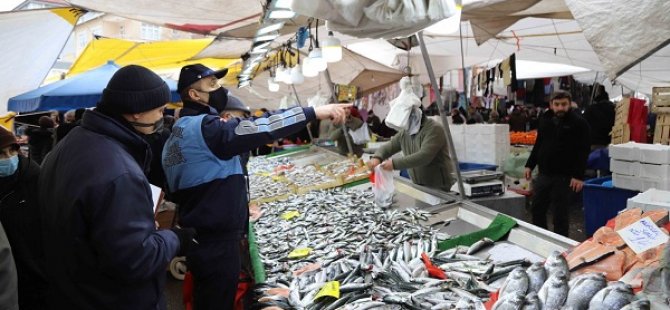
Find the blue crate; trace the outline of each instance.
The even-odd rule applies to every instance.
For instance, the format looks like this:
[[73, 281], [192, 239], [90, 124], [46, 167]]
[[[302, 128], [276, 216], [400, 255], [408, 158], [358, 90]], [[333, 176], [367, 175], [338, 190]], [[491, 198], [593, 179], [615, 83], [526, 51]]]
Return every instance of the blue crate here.
[[476, 170], [485, 170], [496, 171], [496, 170], [498, 166], [497, 165], [483, 164], [471, 163], [463, 162], [459, 162], [459, 167], [461, 172], [464, 172]]
[[611, 184], [611, 176], [606, 177], [596, 178], [585, 181], [583, 189], [583, 199], [585, 230], [587, 236], [591, 236], [595, 231], [606, 224], [608, 220], [613, 218], [622, 210], [626, 208], [627, 200], [632, 197], [638, 194], [639, 192], [602, 185], [604, 183]]

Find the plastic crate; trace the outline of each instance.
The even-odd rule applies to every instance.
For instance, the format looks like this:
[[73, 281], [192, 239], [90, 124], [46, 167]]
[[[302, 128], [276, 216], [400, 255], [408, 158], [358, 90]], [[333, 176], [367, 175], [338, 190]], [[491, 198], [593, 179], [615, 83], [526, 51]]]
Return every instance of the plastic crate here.
[[611, 176], [593, 179], [585, 181], [583, 189], [583, 200], [585, 227], [586, 236], [591, 236], [596, 230], [605, 225], [608, 220], [615, 217], [620, 211], [626, 208], [628, 199], [635, 196], [640, 192], [629, 190], [603, 186], [603, 183], [611, 181]]
[[459, 162], [459, 167], [461, 172], [471, 171], [476, 170], [485, 170], [496, 171], [496, 170], [498, 166], [497, 165], [485, 164], [470, 163], [464, 162]]

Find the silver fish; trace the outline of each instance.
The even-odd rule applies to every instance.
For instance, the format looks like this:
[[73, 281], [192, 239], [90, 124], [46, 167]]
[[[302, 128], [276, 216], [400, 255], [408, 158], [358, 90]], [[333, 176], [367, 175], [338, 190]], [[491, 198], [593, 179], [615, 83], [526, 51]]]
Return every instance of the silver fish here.
[[524, 305], [525, 299], [525, 293], [519, 292], [521, 291], [517, 291], [499, 299], [493, 306], [491, 310], [517, 310], [521, 309]]
[[529, 286], [529, 281], [528, 276], [525, 271], [522, 267], [518, 267], [512, 271], [502, 285], [500, 289], [499, 294], [500, 298], [504, 298], [506, 295], [511, 294], [518, 292], [523, 293], [524, 297], [528, 290]]
[[597, 273], [587, 273], [574, 278], [569, 283], [569, 290], [567, 299], [565, 304], [566, 308], [570, 308], [574, 310], [584, 310], [588, 309], [591, 300], [596, 293], [607, 286], [607, 282], [603, 274]]
[[536, 292], [531, 292], [530, 294], [526, 296], [525, 301], [523, 305], [522, 310], [542, 310], [542, 303], [538, 296]]
[[495, 242], [492, 240], [488, 238], [484, 237], [484, 238], [476, 242], [469, 247], [466, 253], [468, 255], [472, 255], [489, 246], [493, 245]]
[[545, 269], [542, 263], [536, 262], [531, 265], [526, 271], [529, 279], [529, 292], [539, 292], [539, 291], [547, 278], [547, 274]]
[[632, 301], [634, 297], [632, 289], [630, 285], [620, 282], [614, 282], [599, 291], [592, 299], [589, 304], [589, 310], [621, 309]]
[[662, 292], [665, 292], [666, 303], [670, 305], [670, 240], [665, 244], [665, 248], [664, 250], [662, 266], [660, 266], [661, 270], [660, 274], [661, 278], [661, 282]]
[[546, 260], [544, 266], [547, 271], [547, 277], [551, 277], [555, 273], [561, 271], [567, 274], [569, 273], [569, 270], [567, 262], [565, 258], [561, 253], [557, 251], [553, 251], [550, 255]]
[[547, 280], [538, 293], [539, 298], [542, 302], [544, 310], [559, 310], [564, 304], [567, 298], [569, 290], [568, 283], [568, 274], [562, 271], [557, 271]]
[[632, 302], [625, 306], [626, 307], [621, 308], [621, 310], [650, 310], [651, 306], [650, 301], [646, 299], [641, 299]]

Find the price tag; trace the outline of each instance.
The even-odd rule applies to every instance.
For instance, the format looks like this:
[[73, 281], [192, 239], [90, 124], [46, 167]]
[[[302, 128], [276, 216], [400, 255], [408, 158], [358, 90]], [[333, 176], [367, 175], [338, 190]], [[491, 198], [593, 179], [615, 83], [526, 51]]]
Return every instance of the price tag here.
[[332, 282], [327, 282], [321, 289], [314, 298], [314, 300], [318, 299], [325, 296], [329, 296], [338, 299], [340, 298], [340, 285], [339, 281], [330, 281]]
[[294, 211], [288, 211], [282, 214], [280, 217], [285, 220], [288, 221], [296, 217], [300, 216], [300, 214], [298, 211], [292, 210]]
[[310, 248], [299, 248], [294, 250], [288, 254], [288, 258], [292, 259], [297, 258], [302, 258], [307, 256], [311, 253], [312, 249]]
[[631, 249], [637, 254], [658, 246], [667, 242], [669, 238], [667, 234], [659, 229], [657, 225], [648, 217], [645, 217], [625, 227], [617, 232]]

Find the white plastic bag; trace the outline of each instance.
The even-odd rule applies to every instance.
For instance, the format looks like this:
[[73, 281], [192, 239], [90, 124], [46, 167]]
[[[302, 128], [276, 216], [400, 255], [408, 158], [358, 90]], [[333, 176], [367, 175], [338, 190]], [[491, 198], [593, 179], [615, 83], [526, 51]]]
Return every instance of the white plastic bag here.
[[408, 77], [403, 77], [400, 82], [401, 91], [398, 97], [393, 100], [389, 103], [391, 107], [389, 112], [385, 119], [385, 123], [389, 127], [399, 131], [409, 129], [409, 118], [413, 108], [421, 106], [421, 101], [414, 93], [412, 89], [412, 84]]
[[359, 128], [355, 130], [353, 130], [349, 129], [348, 131], [350, 135], [352, 138], [352, 142], [357, 145], [363, 145], [370, 141], [370, 135], [367, 124], [363, 123], [363, 125]]
[[374, 194], [375, 198], [375, 205], [382, 207], [387, 207], [391, 205], [393, 196], [395, 189], [393, 177], [393, 172], [382, 169], [381, 165], [377, 165], [374, 170], [374, 182], [372, 186], [372, 190]]

